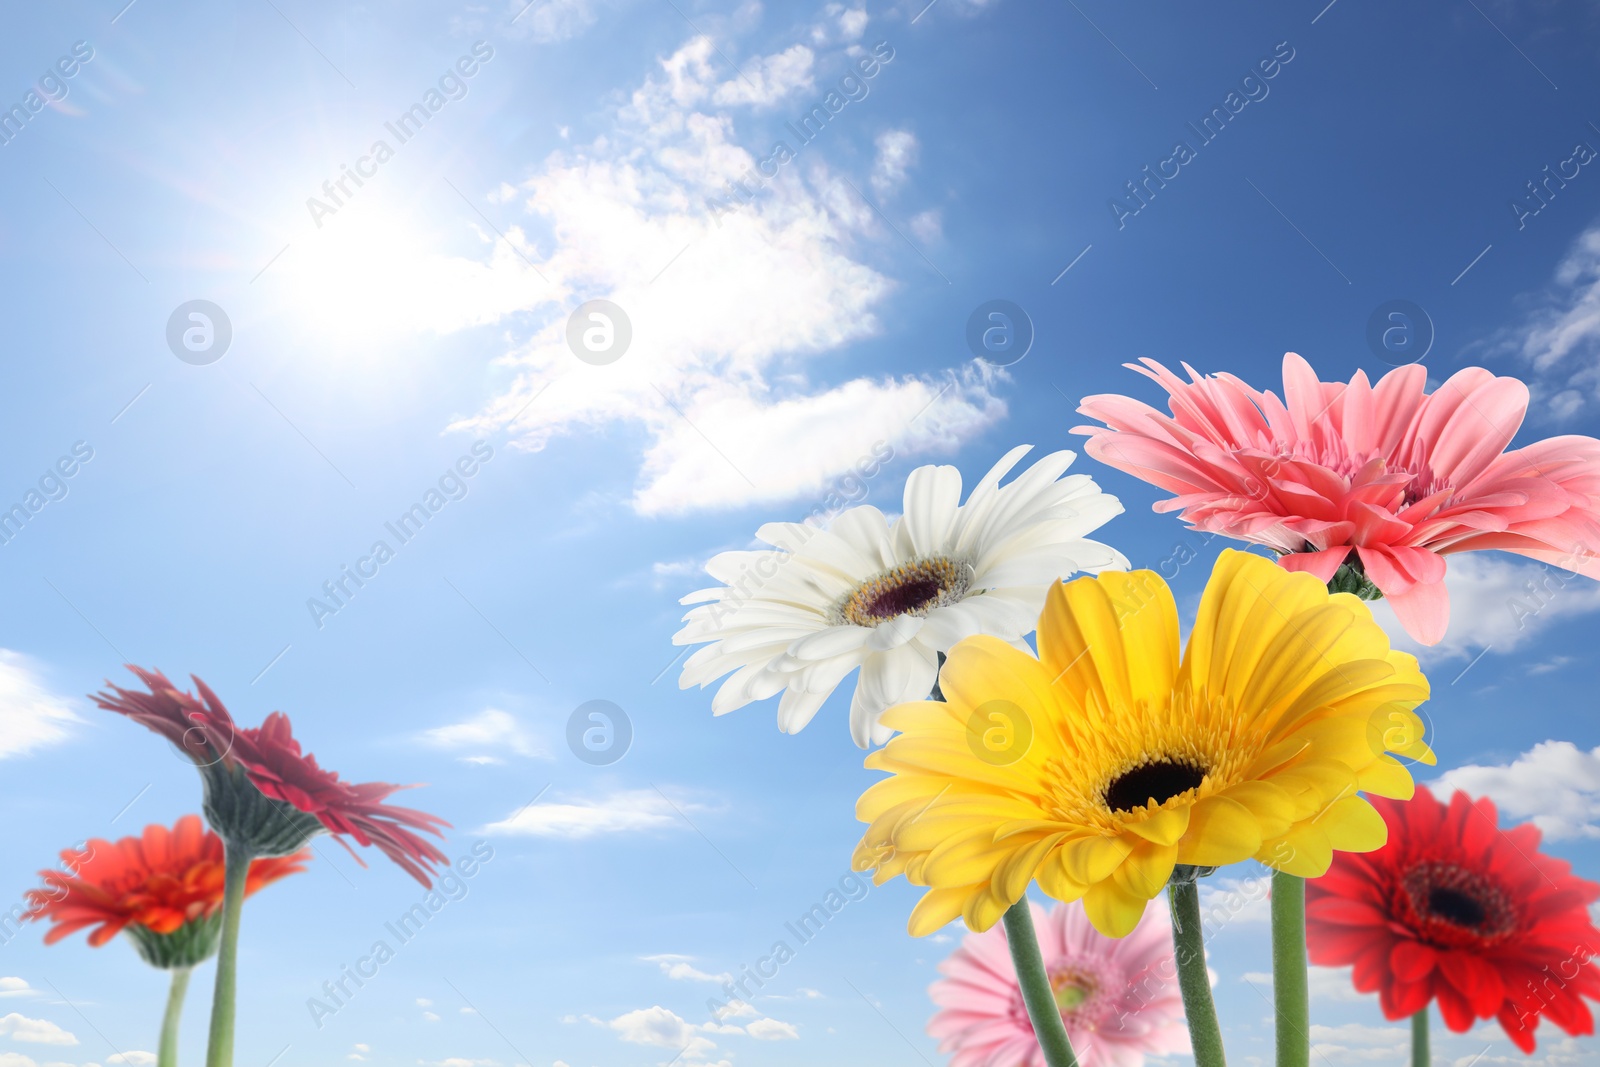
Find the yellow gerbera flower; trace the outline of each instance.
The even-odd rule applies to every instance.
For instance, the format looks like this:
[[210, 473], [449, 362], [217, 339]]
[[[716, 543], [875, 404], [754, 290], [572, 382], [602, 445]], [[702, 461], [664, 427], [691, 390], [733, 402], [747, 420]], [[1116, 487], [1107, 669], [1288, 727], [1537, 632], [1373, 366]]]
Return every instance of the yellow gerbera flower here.
[[989, 929], [1034, 881], [1059, 901], [1082, 899], [1094, 927], [1113, 937], [1128, 934], [1179, 864], [1213, 867], [1249, 859], [1308, 878], [1325, 873], [1334, 851], [1369, 852], [1385, 844], [1385, 823], [1357, 790], [1402, 800], [1413, 795], [1411, 774], [1395, 755], [1433, 763], [1416, 708], [1430, 692], [1413, 656], [1396, 652], [1364, 603], [1262, 557], [1229, 550], [1218, 559], [1180, 662], [1177, 608], [1165, 582], [1153, 571], [1107, 573], [1052, 587], [1037, 630], [1038, 658], [990, 636], [973, 636], [954, 645], [939, 677], [944, 700], [892, 707], [882, 721], [901, 733], [865, 762], [893, 776], [870, 787], [858, 802], [857, 817], [870, 824], [853, 857], [856, 871], [874, 870], [879, 884], [898, 874], [929, 890], [911, 914], [910, 933], [925, 936], [959, 916], [976, 932]]

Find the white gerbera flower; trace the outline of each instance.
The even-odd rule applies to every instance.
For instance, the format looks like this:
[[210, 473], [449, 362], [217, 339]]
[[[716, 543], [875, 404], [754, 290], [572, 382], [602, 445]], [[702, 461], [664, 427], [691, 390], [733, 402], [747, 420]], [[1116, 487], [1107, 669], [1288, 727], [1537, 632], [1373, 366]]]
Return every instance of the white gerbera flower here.
[[911, 473], [904, 491], [904, 514], [891, 525], [877, 508], [863, 505], [841, 512], [825, 529], [801, 523], [768, 523], [756, 535], [775, 550], [727, 551], [712, 558], [705, 569], [723, 585], [682, 598], [691, 608], [674, 644], [709, 643], [686, 661], [679, 688], [707, 685], [732, 671], [711, 702], [717, 716], [782, 692], [777, 722], [784, 733], [798, 733], [851, 671], [861, 668], [851, 707], [851, 734], [860, 747], [884, 743], [893, 732], [878, 724], [882, 712], [898, 703], [927, 699], [936, 681], [940, 655], [967, 636], [983, 632], [1017, 644], [1036, 624], [1050, 584], [1076, 573], [1128, 569], [1122, 553], [1084, 537], [1124, 510], [1118, 499], [1101, 491], [1089, 475], [1060, 478], [1076, 456], [1065, 450], [1044, 457], [1003, 487], [999, 483], [1032, 446], [1014, 448], [974, 488], [965, 506], [960, 504], [961, 477], [953, 466], [922, 466]]

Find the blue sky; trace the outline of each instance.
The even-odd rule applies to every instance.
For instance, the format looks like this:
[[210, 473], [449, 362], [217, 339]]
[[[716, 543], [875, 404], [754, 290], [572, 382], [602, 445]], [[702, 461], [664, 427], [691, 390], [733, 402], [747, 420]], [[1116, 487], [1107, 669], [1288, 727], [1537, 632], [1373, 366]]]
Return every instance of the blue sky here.
[[[709, 693], [677, 691], [671, 634], [708, 555], [746, 545], [761, 522], [811, 513], [875, 447], [893, 450], [866, 498], [892, 512], [912, 466], [950, 461], [972, 482], [1014, 443], [1063, 448], [1084, 394], [1153, 391], [1120, 364], [1144, 355], [1273, 384], [1288, 349], [1334, 380], [1389, 367], [1367, 340], [1368, 318], [1389, 300], [1411, 300], [1431, 319], [1430, 377], [1472, 361], [1530, 380], [1537, 399], [1521, 439], [1600, 430], [1600, 170], [1586, 161], [1600, 146], [1599, 26], [1588, 4], [1478, 0], [1414, 10], [1350, 0], [1209, 6], [949, 0], [890, 5], [612, 0], [387, 5], [71, 0], [0, 15], [0, 104], [56, 95], [0, 145], [0, 304], [8, 350], [0, 399], [0, 502], [21, 502], [62, 456], [80, 460], [0, 554], [2, 896], [14, 902], [62, 847], [198, 810], [198, 779], [156, 740], [83, 699], [128, 661], [207, 679], [247, 724], [281, 708], [323, 763], [354, 779], [429, 783], [409, 799], [453, 822], [447, 853], [494, 852], [455, 900], [319, 1029], [306, 1005], [420, 896], [382, 859], [363, 871], [327, 840], [309, 872], [263, 893], [246, 912], [238, 1063], [630, 1067], [658, 1064], [937, 1064], [925, 988], [952, 942], [903, 934], [914, 893], [896, 883], [852, 901], [751, 1001], [755, 1013], [712, 1026], [705, 1001], [845, 875], [865, 772], [846, 731], [847, 689], [799, 737], [780, 736], [765, 704], [713, 721]], [[1427, 658], [1440, 766], [1551, 831], [1551, 849], [1600, 875], [1600, 731], [1590, 710], [1600, 591], [1569, 582], [1520, 627], [1510, 603], [1541, 568], [1490, 556], [1454, 566], [1452, 636]], [[147, 1063], [165, 985], [126, 946], [42, 945], [33, 929], [0, 947], [0, 1065]], [[1237, 1062], [1264, 1063], [1266, 939], [1260, 904], [1231, 908], [1212, 945]], [[1318, 976], [1319, 1063], [1396, 1062], [1401, 1033], [1331, 975]], [[1149, 509], [1154, 490], [1080, 458], [1128, 510], [1098, 535], [1149, 567], [1193, 535]], [[453, 497], [333, 615], [307, 605], [433, 488]], [[1019, 304], [1036, 331], [1028, 356], [1003, 370], [976, 362], [963, 337], [971, 311], [992, 298]], [[582, 363], [565, 342], [569, 314], [593, 298], [624, 308], [633, 340], [615, 363]], [[592, 699], [623, 708], [634, 737], [620, 761], [594, 766], [567, 748], [568, 716]], [[233, 335], [220, 359], [196, 365], [168, 348], [168, 318], [193, 299], [221, 307]], [[809, 144], [788, 131], [869, 55], [880, 61]], [[1438, 1042], [1445, 1062], [1511, 1063], [1509, 1044], [1490, 1028]], [[1182, 141], [1193, 154], [1142, 204], [1126, 191]], [[1539, 1063], [1575, 1065], [1597, 1049], [1544, 1029]], [[203, 1041], [210, 971], [191, 999], [184, 1042], [192, 1058]], [[1190, 129], [1237, 91], [1246, 101], [1208, 144]], [[387, 128], [433, 90], [440, 104], [404, 142]], [[792, 151], [732, 199], [727, 183], [774, 156], [779, 139]], [[1191, 609], [1207, 567], [1189, 566], [1175, 584]], [[1218, 876], [1248, 905], [1253, 871]]]

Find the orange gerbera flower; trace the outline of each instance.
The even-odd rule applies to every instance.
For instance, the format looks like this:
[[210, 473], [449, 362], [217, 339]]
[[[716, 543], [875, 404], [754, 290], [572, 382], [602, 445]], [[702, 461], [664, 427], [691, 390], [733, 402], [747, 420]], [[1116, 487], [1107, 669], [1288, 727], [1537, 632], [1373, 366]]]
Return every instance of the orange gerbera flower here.
[[[28, 891], [29, 918], [53, 923], [44, 940], [48, 945], [85, 928], [93, 927], [88, 939], [91, 946], [102, 946], [131, 925], [161, 935], [174, 934], [191, 922], [212, 918], [222, 906], [224, 887], [224, 844], [219, 836], [205, 828], [198, 815], [185, 815], [171, 829], [159, 824], [147, 826], [142, 834], [113, 842], [93, 838], [81, 848], [62, 851], [63, 868], [41, 871], [46, 888]], [[246, 895], [305, 868], [310, 852], [304, 850], [288, 857], [258, 859], [250, 866]]]

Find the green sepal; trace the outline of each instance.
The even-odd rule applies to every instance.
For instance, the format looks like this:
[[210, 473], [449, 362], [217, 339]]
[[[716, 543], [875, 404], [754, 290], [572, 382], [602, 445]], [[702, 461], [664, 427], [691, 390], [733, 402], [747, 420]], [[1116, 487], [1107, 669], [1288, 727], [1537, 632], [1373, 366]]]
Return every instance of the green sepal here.
[[1347, 562], [1341, 565], [1328, 584], [1329, 593], [1350, 593], [1365, 601], [1375, 601], [1383, 598], [1383, 593], [1365, 573], [1357, 557], [1351, 556], [1355, 563]]
[[298, 851], [326, 827], [314, 816], [301, 811], [290, 804], [267, 797], [249, 779], [242, 767], [220, 762], [201, 768], [205, 788], [203, 809], [208, 822], [231, 850], [241, 850], [253, 858], [288, 856]]
[[210, 916], [190, 921], [168, 934], [159, 933], [139, 924], [130, 924], [123, 929], [143, 960], [154, 967], [165, 970], [175, 970], [193, 968], [216, 954], [223, 922], [220, 909]]

